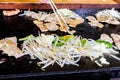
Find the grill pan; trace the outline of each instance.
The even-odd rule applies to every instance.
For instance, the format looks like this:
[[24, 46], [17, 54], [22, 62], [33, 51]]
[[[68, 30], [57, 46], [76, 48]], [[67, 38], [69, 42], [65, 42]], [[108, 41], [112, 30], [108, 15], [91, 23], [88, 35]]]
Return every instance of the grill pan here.
[[[0, 64], [0, 79], [15, 79], [15, 80], [19, 78], [33, 78], [35, 77], [47, 79], [50, 78], [59, 78], [62, 76], [63, 78], [63, 76], [67, 78], [68, 76], [70, 79], [71, 75], [73, 77], [83, 77], [88, 76], [88, 78], [91, 77], [92, 79], [93, 80], [93, 77], [99, 77], [103, 78], [104, 76], [109, 77], [120, 77], [120, 61], [114, 59], [109, 57], [106, 57], [107, 59], [110, 63], [110, 65], [106, 65], [102, 67], [97, 66], [97, 65], [88, 58], [82, 58], [79, 63], [81, 65], [78, 67], [70, 65], [66, 65], [62, 68], [61, 68], [57, 65], [50, 66], [44, 71], [42, 71], [40, 67], [38, 67], [36, 63], [39, 60], [31, 60], [29, 55], [26, 55], [21, 57], [17, 59], [15, 57], [11, 56], [7, 56], [6, 54], [1, 54], [0, 52], [0, 58], [5, 58], [8, 60], [2, 64]], [[16, 36], [18, 39], [29, 35], [32, 34], [36, 36], [38, 35], [39, 28], [35, 25], [31, 22], [33, 21], [31, 20], [26, 17], [22, 17], [17, 15], [15, 16], [7, 17], [2, 14], [2, 11], [4, 10], [0, 10], [0, 39], [2, 39], [6, 37], [9, 37]], [[81, 35], [82, 37], [96, 39], [94, 40], [99, 39], [100, 35], [100, 34], [105, 33], [109, 35], [109, 34], [114, 33], [119, 33], [120, 31], [120, 25], [118, 26], [107, 24], [105, 24], [105, 27], [101, 29], [97, 28], [93, 28], [89, 26], [86, 19], [85, 18], [85, 22], [83, 24], [77, 25], [76, 29], [75, 27], [76, 32], [75, 35]], [[94, 16], [94, 14], [100, 10], [102, 9], [74, 9], [73, 11], [75, 12], [84, 18], [87, 16]], [[66, 33], [58, 31], [54, 31], [56, 32], [47, 32], [44, 34], [49, 34], [53, 33], [59, 35], [66, 35]], [[17, 42], [19, 43], [18, 46], [20, 47], [22, 42]], [[116, 10], [120, 11], [119, 9]], [[37, 11], [39, 10], [34, 10]], [[120, 55], [118, 55], [119, 56], [120, 58]], [[98, 78], [97, 80], [99, 80]]]

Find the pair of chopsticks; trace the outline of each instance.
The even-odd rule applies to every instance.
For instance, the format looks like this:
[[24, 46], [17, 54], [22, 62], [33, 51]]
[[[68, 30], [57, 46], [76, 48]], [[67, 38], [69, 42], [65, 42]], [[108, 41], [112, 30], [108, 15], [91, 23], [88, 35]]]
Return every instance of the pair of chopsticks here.
[[[72, 33], [68, 30], [68, 26], [61, 14], [59, 13], [58, 9], [54, 3], [53, 0], [49, 0], [50, 5], [52, 9], [55, 14], [55, 15], [57, 18], [62, 28], [64, 28], [67, 32], [71, 34]], [[64, 25], [63, 26], [63, 24], [64, 24]]]

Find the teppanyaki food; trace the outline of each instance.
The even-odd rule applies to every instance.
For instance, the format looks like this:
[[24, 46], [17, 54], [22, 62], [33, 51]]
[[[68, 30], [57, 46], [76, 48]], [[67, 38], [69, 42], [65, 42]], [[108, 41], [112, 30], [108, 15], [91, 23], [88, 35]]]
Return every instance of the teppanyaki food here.
[[20, 11], [19, 9], [14, 9], [16, 10], [4, 10], [3, 13], [5, 16], [11, 16], [16, 15], [21, 12]]
[[90, 16], [85, 17], [89, 20], [87, 21], [91, 21], [87, 23], [92, 26], [96, 26], [100, 28], [103, 28], [105, 26], [101, 23], [106, 23], [114, 25], [120, 25], [120, 20], [119, 22], [120, 18], [120, 13], [116, 10], [114, 8], [110, 10], [109, 9], [98, 11], [95, 15], [95, 16], [96, 17]]
[[[49, 13], [38, 11], [38, 13], [33, 11], [27, 10], [29, 11], [24, 11], [24, 14], [20, 14], [20, 16], [23, 15], [33, 18], [33, 23], [39, 27], [42, 32], [50, 31], [54, 31], [59, 30], [63, 32], [68, 32], [71, 26], [73, 28], [77, 27], [75, 26], [84, 22], [84, 19], [80, 16], [72, 11], [67, 9], [59, 9], [58, 11], [64, 19], [68, 26], [65, 26], [62, 21], [61, 21], [63, 25], [61, 26], [58, 20], [57, 21], [57, 16], [56, 18], [55, 13]], [[72, 32], [74, 32], [73, 30]], [[63, 27], [64, 26], [66, 27]]]
[[17, 47], [17, 38], [15, 37], [10, 37], [0, 40], [0, 50], [2, 50], [4, 54], [7, 54], [9, 56], [16, 56], [14, 57], [18, 58], [24, 55], [21, 50]]
[[40, 60], [37, 64], [43, 67], [40, 69], [44, 69], [51, 65], [56, 64], [57, 64], [61, 67], [64, 67], [64, 65], [72, 65], [79, 66], [78, 62], [79, 62], [82, 56], [84, 57], [88, 57], [98, 65], [102, 67], [102, 65], [106, 64], [110, 64], [106, 59], [104, 55], [105, 54], [109, 56], [111, 56], [115, 58], [116, 59], [120, 60], [117, 56], [114, 55], [119, 54], [114, 48], [115, 48], [112, 43], [100, 39], [95, 41], [96, 40], [83, 38], [80, 36], [68, 35], [64, 36], [60, 36], [60, 37], [56, 35], [52, 34], [53, 35], [46, 35], [42, 34], [36, 37], [32, 37], [27, 39], [26, 38], [22, 45], [22, 50], [24, 54], [28, 54], [30, 55], [32, 59], [37, 58]]
[[[102, 67], [105, 64], [110, 64], [110, 62], [108, 62], [104, 55], [105, 54], [114, 58], [118, 60], [120, 60], [120, 58], [115, 55], [120, 53], [115, 49], [120, 49], [118, 45], [117, 45], [119, 41], [118, 39], [119, 37], [118, 33], [117, 36], [118, 38], [114, 37], [116, 36], [116, 34], [111, 34], [111, 36], [110, 36], [106, 34], [101, 34], [101, 36], [99, 40], [96, 40], [83, 38], [80, 36], [69, 35], [63, 36], [59, 36], [54, 34], [50, 35], [40, 34], [42, 35], [40, 35], [36, 37], [32, 35], [26, 37], [19, 40], [24, 40], [24, 41], [22, 45], [22, 50], [20, 50], [17, 46], [17, 42], [15, 38], [14, 37], [15, 41], [7, 38], [1, 40], [1, 44], [0, 49], [6, 54], [8, 54], [8, 56], [15, 56], [16, 58], [20, 57], [25, 54], [27, 54], [31, 56], [31, 59], [39, 59], [38, 65], [41, 66], [41, 69], [44, 69], [51, 65], [56, 64], [57, 64], [61, 67], [64, 67], [64, 65], [72, 65], [79, 66], [78, 62], [80, 61], [82, 56], [84, 57], [88, 57], [98, 65]], [[44, 12], [38, 12], [38, 14], [34, 12], [30, 11], [25, 11], [24, 14], [28, 16], [31, 16], [34, 20], [33, 22], [38, 26], [40, 26], [41, 31], [45, 32], [49, 30], [50, 31], [54, 31], [59, 29], [62, 31], [60, 26], [59, 25], [58, 21], [54, 18], [54, 13], [50, 14], [48, 14]], [[76, 15], [69, 15], [68, 13], [64, 13], [63, 15], [66, 19], [66, 21], [68, 24], [70, 26], [75, 27], [76, 24], [81, 23], [84, 21], [81, 17], [75, 14]], [[95, 25], [99, 25], [102, 27], [103, 27], [102, 23], [101, 23], [94, 17], [91, 16], [87, 17], [89, 21]], [[114, 40], [115, 44], [116, 46], [112, 45]], [[75, 22], [72, 20], [76, 20]], [[68, 28], [69, 29], [70, 27], [68, 27]], [[80, 23], [79, 21], [80, 19]], [[54, 28], [53, 26], [54, 24]], [[41, 17], [38, 17], [39, 16]], [[93, 20], [95, 21], [92, 21]], [[112, 39], [113, 37], [113, 40]]]
[[[18, 38], [14, 37], [7, 38], [0, 40], [0, 50], [2, 50], [4, 54], [8, 54], [8, 56], [14, 56], [17, 58], [22, 56], [26, 54], [30, 55], [31, 57], [31, 59], [39, 59], [39, 62], [37, 63], [39, 66], [43, 66], [40, 68], [43, 70], [49, 66], [54, 64], [58, 64], [60, 67], [64, 67], [66, 65], [72, 65], [79, 66], [78, 62], [81, 60], [81, 57], [89, 57], [91, 61], [94, 61], [97, 65], [102, 67], [104, 64], [107, 65], [111, 63], [107, 61], [104, 55], [107, 55], [112, 57], [118, 60], [120, 60], [120, 58], [114, 55], [119, 54], [119, 52], [115, 50], [120, 48], [118, 46], [118, 48], [113, 45], [113, 41], [112, 41], [111, 37], [110, 37], [106, 34], [101, 34], [101, 35], [100, 39], [96, 40], [83, 38], [81, 36], [67, 35], [63, 36], [59, 36], [54, 34], [50, 35], [40, 34], [42, 35], [40, 35], [36, 37], [32, 35], [28, 36], [24, 38], [19, 39], [19, 41], [23, 41], [22, 48], [22, 50], [17, 47], [17, 39]], [[114, 42], [115, 40], [117, 38], [114, 38]], [[113, 38], [113, 33], [112, 36]]]

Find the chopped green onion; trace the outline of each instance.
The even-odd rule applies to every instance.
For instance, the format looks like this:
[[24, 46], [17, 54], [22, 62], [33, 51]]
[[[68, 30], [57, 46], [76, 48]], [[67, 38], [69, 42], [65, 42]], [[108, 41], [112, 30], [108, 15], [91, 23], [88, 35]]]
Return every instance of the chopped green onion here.
[[32, 35], [28, 35], [30, 36], [26, 36], [25, 38], [20, 38], [19, 41], [24, 41], [30, 39], [34, 39], [36, 37]]
[[82, 46], [84, 46], [86, 44], [87, 40], [85, 39], [81, 39]]
[[74, 35], [65, 35], [67, 36], [62, 36], [55, 39], [54, 39], [52, 43], [56, 46], [61, 46], [65, 44], [65, 42], [66, 42], [72, 39], [73, 37], [74, 39]]
[[99, 39], [100, 40], [96, 40], [96, 42], [105, 44], [105, 46], [106, 44], [108, 48], [112, 48], [113, 46], [110, 42], [101, 40]]

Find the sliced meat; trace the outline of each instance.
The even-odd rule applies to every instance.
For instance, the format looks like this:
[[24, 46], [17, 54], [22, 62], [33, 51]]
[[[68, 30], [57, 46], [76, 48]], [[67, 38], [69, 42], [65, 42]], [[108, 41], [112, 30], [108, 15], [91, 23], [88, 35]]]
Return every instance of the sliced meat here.
[[48, 14], [48, 15], [44, 21], [45, 22], [58, 22], [57, 18], [53, 12], [52, 14]]
[[116, 34], [111, 34], [112, 39], [113, 37], [114, 42], [118, 49], [120, 49], [120, 35]]
[[104, 11], [99, 11], [99, 12], [95, 14], [98, 21], [101, 22], [105, 22], [109, 24], [118, 25], [120, 25], [120, 22], [116, 19], [118, 18], [116, 18], [110, 14], [111, 13], [107, 10], [102, 10]]
[[47, 28], [49, 31], [55, 31], [59, 29], [59, 27], [56, 23], [52, 22], [53, 23], [46, 23], [44, 24]]
[[111, 37], [109, 35], [105, 34], [101, 34], [100, 39], [105, 41], [109, 41], [107, 42], [113, 43], [113, 41]]
[[80, 20], [76, 19], [70, 19], [72, 18], [68, 19], [69, 25], [71, 27], [76, 27], [77, 24], [79, 24], [83, 23], [84, 20], [78, 19]]
[[114, 42], [120, 42], [120, 35], [112, 33], [111, 36], [113, 38]]
[[95, 26], [100, 27], [98, 28], [103, 28], [104, 26], [104, 25], [98, 22], [94, 21], [95, 22], [88, 22], [89, 25], [94, 27]]
[[[68, 9], [62, 9], [61, 11], [60, 9], [60, 14], [62, 15], [58, 15], [59, 19], [58, 21], [58, 19], [55, 14], [56, 13], [48, 13], [39, 11], [38, 13], [37, 13], [33, 11], [27, 10], [29, 11], [24, 11], [24, 14], [20, 14], [22, 15], [20, 16], [25, 15], [34, 19], [35, 21], [32, 22], [37, 25], [40, 29], [42, 32], [49, 31], [55, 31], [59, 29], [61, 30], [59, 31], [67, 32], [71, 34], [72, 33], [76, 31], [71, 31], [73, 32], [69, 31], [70, 26], [71, 27], [74, 27], [72, 28], [76, 27], [77, 24], [80, 24], [84, 22], [84, 19], [80, 16], [72, 11]], [[63, 27], [66, 25], [60, 25], [64, 23], [62, 21], [63, 18], [64, 20], [68, 26], [65, 28]], [[59, 17], [61, 16], [64, 18]], [[42, 21], [44, 22], [41, 22]]]
[[110, 13], [110, 14], [118, 19], [120, 19], [120, 15], [119, 11], [115, 10], [115, 8], [110, 9], [112, 10], [108, 10], [106, 11]]
[[96, 26], [100, 28], [103, 28], [104, 26], [104, 25], [98, 22], [95, 17], [91, 16], [89, 16], [85, 17], [89, 20], [87, 21], [91, 21], [87, 23], [91, 26]]
[[5, 16], [11, 16], [16, 15], [21, 11], [18, 9], [14, 9], [16, 10], [4, 10], [3, 13]]
[[33, 23], [38, 26], [41, 31], [44, 32], [48, 31], [48, 28], [44, 25], [42, 21], [34, 20]]
[[89, 19], [87, 20], [92, 22], [93, 21], [97, 21], [95, 17], [92, 16], [88, 16], [85, 18]]
[[7, 56], [15, 56], [17, 58], [23, 56], [23, 54], [21, 50], [17, 47], [17, 38], [15, 37], [9, 37], [11, 38], [7, 38], [0, 40], [0, 49], [4, 51], [2, 52], [9, 55]]

